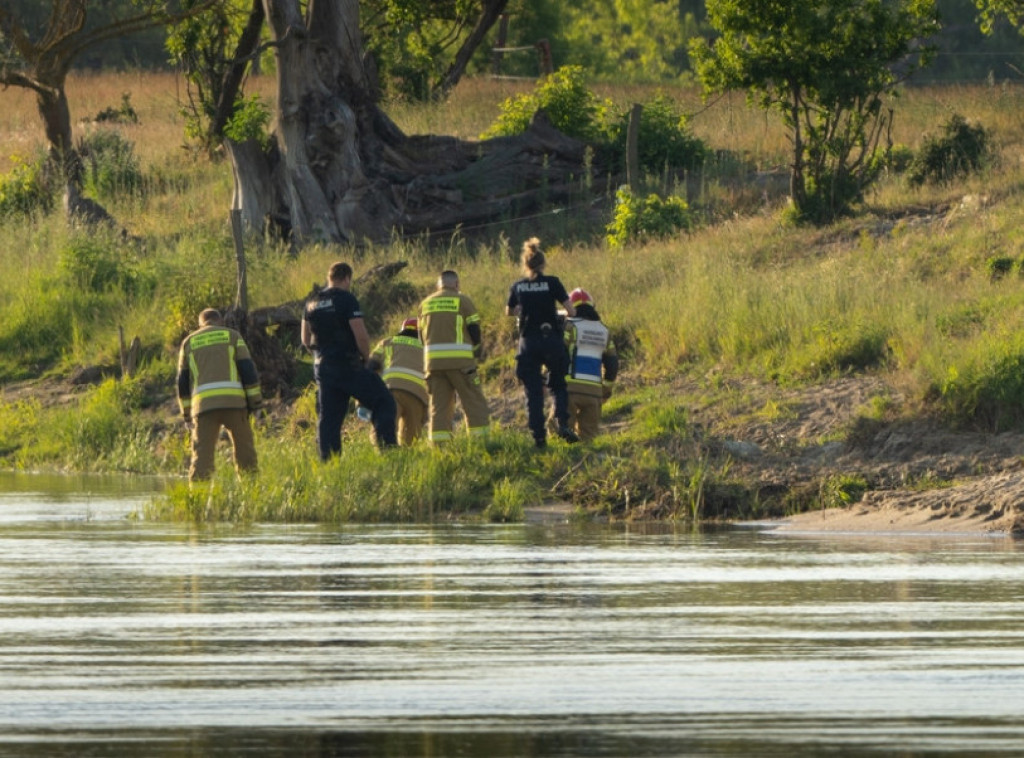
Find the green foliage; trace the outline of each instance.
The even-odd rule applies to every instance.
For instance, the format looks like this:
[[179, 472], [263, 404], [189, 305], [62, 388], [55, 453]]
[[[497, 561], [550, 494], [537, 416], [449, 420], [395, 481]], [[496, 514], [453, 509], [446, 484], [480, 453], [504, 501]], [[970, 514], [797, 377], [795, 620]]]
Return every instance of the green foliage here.
[[[668, 169], [694, 169], [703, 165], [710, 151], [703, 141], [692, 135], [688, 128], [686, 116], [677, 109], [672, 101], [660, 92], [642, 104], [638, 138], [638, 146], [640, 169], [657, 174]], [[625, 110], [611, 128], [611, 141], [615, 152], [624, 162], [630, 110]]]
[[109, 106], [99, 111], [93, 119], [94, 121], [121, 124], [139, 124], [139, 119], [138, 114], [131, 102], [131, 96], [130, 92], [123, 92], [122, 97], [121, 104], [117, 107]]
[[248, 98], [237, 98], [233, 114], [225, 126], [224, 136], [236, 142], [244, 142], [251, 139], [256, 141], [265, 146], [268, 141], [267, 128], [271, 119], [270, 109], [258, 95], [254, 95]]
[[586, 86], [583, 69], [578, 66], [566, 66], [543, 78], [534, 90], [505, 100], [501, 107], [501, 113], [495, 123], [480, 136], [484, 139], [492, 137], [520, 134], [526, 131], [535, 112], [542, 108], [553, 125], [564, 134], [588, 142], [602, 141], [606, 137], [604, 118], [609, 104], [603, 102]]
[[689, 66], [686, 51], [686, 41], [702, 32], [700, 21], [692, 12], [686, 13], [680, 3], [673, 0], [636, 0], [626, 3], [603, 0], [599, 2], [563, 3], [561, 32], [564, 42], [559, 48], [565, 61], [585, 67], [594, 77], [632, 82], [678, 81]]
[[9, 216], [27, 216], [37, 213], [49, 212], [54, 207], [54, 191], [48, 178], [46, 154], [39, 152], [33, 160], [16, 159], [14, 166], [8, 174], [0, 177], [0, 220]]
[[84, 186], [87, 192], [98, 197], [109, 199], [131, 194], [142, 188], [143, 176], [138, 159], [134, 153], [134, 144], [121, 136], [118, 132], [110, 130], [98, 130], [85, 137], [79, 145], [79, 151], [84, 167]]
[[161, 286], [158, 294], [166, 304], [166, 318], [163, 325], [163, 333], [166, 344], [176, 347], [187, 333], [196, 328], [198, 315], [204, 308], [211, 307], [223, 309], [234, 303], [237, 288], [236, 273], [233, 249], [228, 241], [201, 237], [184, 243], [177, 248], [178, 260], [159, 275]]
[[655, 194], [644, 196], [635, 195], [627, 188], [620, 188], [616, 194], [616, 204], [613, 218], [606, 228], [608, 243], [614, 247], [620, 247], [632, 242], [663, 238], [691, 229], [695, 224], [694, 216], [685, 200], [677, 196], [661, 197]]
[[133, 251], [127, 246], [109, 237], [95, 234], [78, 234], [68, 238], [58, 255], [58, 268], [74, 285], [87, 291], [98, 292], [116, 290], [128, 295], [135, 294], [142, 280]]
[[941, 136], [930, 135], [926, 136], [920, 149], [915, 156], [909, 168], [908, 181], [917, 187], [925, 183], [946, 183], [965, 176], [982, 168], [992, 155], [990, 136], [983, 126], [969, 124], [963, 116], [955, 114], [943, 125]]
[[506, 476], [494, 485], [491, 501], [485, 508], [482, 515], [487, 520], [493, 522], [521, 522], [525, 517], [525, 506], [541, 502], [542, 498], [536, 484], [526, 478], [512, 479]]
[[696, 39], [689, 48], [706, 94], [735, 90], [747, 91], [749, 101], [780, 114], [793, 146], [793, 201], [798, 219], [822, 223], [843, 215], [877, 176], [876, 151], [890, 117], [882, 98], [894, 94], [897, 80], [892, 67], [897, 62], [905, 63], [908, 72], [928, 59], [931, 48], [914, 46], [938, 30], [936, 10], [931, 0], [901, 0], [897, 2], [842, 0], [821, 4], [736, 0], [708, 0], [709, 23], [721, 34], [713, 43]]
[[[125, 308], [123, 295], [89, 291], [67, 286], [66, 282], [55, 280], [45, 280], [29, 286], [23, 296], [4, 307], [4, 318], [0, 320], [0, 355], [16, 356], [16, 361], [0, 365], [0, 379], [8, 380], [37, 377], [47, 369], [52, 368], [65, 353], [82, 344], [100, 327]], [[45, 302], [46, 308], [40, 307], [40, 302]]]
[[[210, 148], [220, 135], [209, 135], [210, 124], [222, 96], [227, 75], [233, 64], [234, 49], [248, 20], [251, 3], [246, 0], [229, 0], [212, 4], [211, 8], [168, 29], [166, 47], [172, 61], [184, 71], [187, 87], [188, 102], [182, 107], [186, 136]], [[235, 100], [236, 106], [247, 106], [243, 97]]]
[[994, 432], [1003, 431], [1024, 423], [1024, 336], [1016, 332], [1010, 335], [1002, 334], [988, 335], [986, 339], [978, 343], [967, 353], [947, 367], [945, 376], [933, 383], [930, 394], [937, 404], [951, 419], [962, 424], [975, 425]]
[[1017, 264], [1017, 260], [1009, 256], [994, 256], [986, 259], [985, 266], [991, 280], [996, 281], [1002, 278], [1011, 272]]

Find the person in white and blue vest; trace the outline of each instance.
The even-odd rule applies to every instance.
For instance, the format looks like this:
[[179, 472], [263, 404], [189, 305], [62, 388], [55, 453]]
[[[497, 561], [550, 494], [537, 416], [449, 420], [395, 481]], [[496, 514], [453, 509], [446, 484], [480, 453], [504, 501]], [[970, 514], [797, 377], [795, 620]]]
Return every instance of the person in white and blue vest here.
[[611, 396], [619, 368], [619, 360], [611, 334], [606, 325], [602, 323], [591, 294], [578, 287], [570, 293], [569, 298], [575, 309], [576, 316], [565, 320], [565, 341], [569, 355], [569, 365], [566, 380], [568, 395], [568, 411], [570, 428], [584, 441], [590, 441], [599, 433], [602, 405]]

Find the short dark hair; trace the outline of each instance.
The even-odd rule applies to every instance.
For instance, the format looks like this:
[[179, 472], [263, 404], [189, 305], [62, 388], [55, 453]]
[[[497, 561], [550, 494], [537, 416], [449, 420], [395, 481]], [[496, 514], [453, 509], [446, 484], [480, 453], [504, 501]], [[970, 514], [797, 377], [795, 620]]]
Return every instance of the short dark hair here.
[[345, 262], [337, 262], [332, 264], [328, 273], [328, 281], [342, 281], [352, 277], [353, 271], [352, 266]]
[[199, 315], [199, 322], [200, 326], [204, 326], [212, 324], [220, 324], [222, 321], [222, 315], [218, 310], [211, 308], [205, 308]]

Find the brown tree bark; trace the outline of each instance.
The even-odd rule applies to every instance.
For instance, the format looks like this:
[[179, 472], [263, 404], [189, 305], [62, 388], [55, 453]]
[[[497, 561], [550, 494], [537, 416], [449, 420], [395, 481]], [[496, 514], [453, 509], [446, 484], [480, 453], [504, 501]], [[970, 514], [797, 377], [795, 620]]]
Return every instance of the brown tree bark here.
[[305, 17], [297, 0], [263, 0], [277, 56], [278, 106], [271, 148], [260, 153], [252, 146], [230, 146], [236, 179], [236, 201], [248, 226], [257, 229], [272, 221], [298, 245], [319, 241], [355, 242], [387, 239], [394, 229], [407, 233], [442, 230], [533, 209], [543, 201], [557, 201], [577, 189], [584, 163], [584, 144], [561, 135], [540, 113], [527, 134], [476, 143], [445, 137], [405, 136], [378, 106], [377, 86], [360, 41], [358, 0], [310, 0]]

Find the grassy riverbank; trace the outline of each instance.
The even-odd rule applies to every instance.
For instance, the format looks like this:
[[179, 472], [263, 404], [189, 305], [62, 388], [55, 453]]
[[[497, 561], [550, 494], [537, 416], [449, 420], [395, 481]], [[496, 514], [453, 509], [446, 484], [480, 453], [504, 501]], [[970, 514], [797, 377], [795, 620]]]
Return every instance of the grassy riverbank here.
[[[857, 216], [821, 230], [783, 224], [783, 201], [764, 179], [787, 163], [785, 138], [776, 124], [731, 98], [703, 109], [695, 92], [671, 93], [692, 116], [690, 126], [712, 149], [735, 158], [696, 180], [691, 202], [704, 222], [689, 235], [616, 250], [602, 241], [613, 197], [545, 214], [457, 234], [442, 244], [407, 239], [370, 247], [309, 249], [294, 257], [282, 249], [252, 245], [248, 270], [252, 307], [299, 301], [334, 259], [351, 260], [358, 275], [380, 262], [407, 261], [397, 285], [414, 299], [428, 292], [439, 269], [454, 266], [482, 312], [486, 347], [482, 370], [497, 421], [489, 441], [376, 453], [364, 427], [351, 418], [342, 459], [321, 467], [313, 453], [313, 399], [308, 364], [285, 397], [272, 400], [270, 418], [259, 427], [260, 474], [237, 483], [222, 459], [212, 494], [179, 488], [151, 509], [151, 517], [208, 520], [401, 520], [448, 517], [521, 518], [524, 506], [551, 499], [572, 501], [582, 513], [621, 518], [737, 518], [779, 514], [819, 505], [842, 504], [893, 482], [839, 461], [792, 479], [749, 463], [750, 445], [803, 452], [862, 444], [868, 432], [923, 420], [948, 430], [1016, 433], [1024, 420], [1024, 296], [1020, 275], [1024, 175], [1017, 115], [1024, 104], [1024, 92], [1012, 86], [909, 90], [898, 104], [893, 140], [913, 150], [955, 112], [990, 129], [999, 159], [983, 174], [952, 185], [912, 189], [899, 174], [884, 179]], [[128, 75], [75, 80], [70, 89], [73, 112], [82, 117], [116, 104], [127, 91], [141, 121], [115, 130], [133, 145], [139, 168], [130, 189], [99, 196], [135, 239], [68, 230], [58, 211], [2, 220], [0, 259], [8, 275], [0, 283], [0, 462], [8, 467], [183, 473], [188, 448], [172, 397], [176, 344], [202, 306], [229, 304], [234, 294], [234, 257], [229, 235], [230, 167], [183, 150], [173, 77]], [[523, 237], [538, 234], [549, 251], [550, 271], [592, 293], [624, 356], [622, 381], [605, 410], [608, 433], [589, 446], [561, 446], [536, 456], [528, 444], [520, 391], [512, 375], [513, 324], [501, 314], [507, 286], [517, 275], [516, 253]], [[394, 108], [399, 123], [410, 133], [443, 132], [472, 138], [489, 126], [510, 86], [474, 80], [462, 86], [448, 105]], [[801, 413], [792, 393], [816, 394], [823, 404], [840, 377], [867, 386], [837, 425], [781, 441], [751, 436], [753, 427], [782, 428]], [[5, 91], [0, 133], [25, 162], [40, 141], [30, 100]], [[117, 380], [118, 328], [143, 344], [142, 370], [132, 380]], [[381, 337], [408, 315], [412, 300], [376, 315]], [[913, 481], [948, 487], [950, 474], [912, 471]], [[621, 103], [643, 98], [636, 91], [610, 89], [603, 93]], [[19, 163], [8, 153], [0, 170], [13, 171]]]

